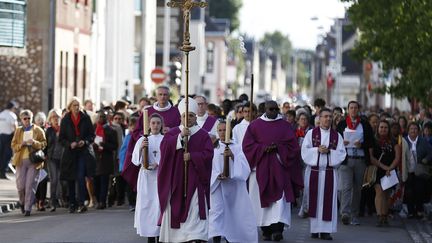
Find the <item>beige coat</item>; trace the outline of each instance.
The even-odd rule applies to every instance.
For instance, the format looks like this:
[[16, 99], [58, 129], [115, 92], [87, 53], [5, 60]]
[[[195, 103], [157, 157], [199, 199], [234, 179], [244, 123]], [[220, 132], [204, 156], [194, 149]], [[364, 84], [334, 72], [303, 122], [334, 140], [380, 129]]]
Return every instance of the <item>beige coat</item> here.
[[[12, 160], [12, 164], [15, 166], [20, 166], [22, 161], [22, 157], [24, 150], [28, 148], [22, 145], [23, 142], [23, 138], [24, 130], [21, 125], [15, 131], [11, 144], [12, 149], [14, 153]], [[35, 140], [33, 144], [32, 143], [32, 148], [36, 150], [43, 149], [44, 149], [47, 144], [44, 131], [38, 126], [33, 124], [33, 139]], [[37, 168], [41, 168], [43, 166], [43, 162], [36, 166]]]

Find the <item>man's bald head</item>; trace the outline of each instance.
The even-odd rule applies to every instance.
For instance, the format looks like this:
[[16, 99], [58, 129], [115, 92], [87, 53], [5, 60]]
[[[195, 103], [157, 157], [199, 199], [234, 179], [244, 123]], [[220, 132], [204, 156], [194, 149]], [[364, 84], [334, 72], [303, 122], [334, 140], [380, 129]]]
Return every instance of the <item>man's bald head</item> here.
[[279, 109], [278, 105], [275, 101], [271, 100], [265, 102], [265, 112], [267, 117], [271, 119], [275, 119], [278, 115], [279, 113]]

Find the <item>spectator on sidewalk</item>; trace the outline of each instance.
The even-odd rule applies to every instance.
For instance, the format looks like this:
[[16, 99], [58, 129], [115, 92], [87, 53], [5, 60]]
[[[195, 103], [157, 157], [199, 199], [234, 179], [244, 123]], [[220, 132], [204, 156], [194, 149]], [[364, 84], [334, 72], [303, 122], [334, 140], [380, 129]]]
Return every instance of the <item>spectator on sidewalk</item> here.
[[[61, 164], [61, 170], [60, 175], [61, 179], [67, 180], [69, 189], [69, 212], [74, 213], [76, 209], [79, 214], [87, 211], [87, 207], [83, 205], [86, 197], [86, 183], [85, 176], [89, 177], [93, 176], [95, 167], [95, 161], [94, 152], [91, 146], [95, 136], [94, 129], [90, 117], [83, 112], [80, 107], [80, 100], [74, 96], [67, 106], [68, 112], [64, 117], [61, 123], [60, 129], [59, 140], [64, 148]], [[76, 202], [75, 195], [75, 188], [76, 182], [78, 185], [78, 202]]]
[[[36, 189], [36, 183], [35, 179], [39, 173], [39, 169], [43, 167], [43, 162], [37, 164], [30, 162], [29, 155], [32, 150], [38, 150], [43, 149], [46, 145], [45, 132], [38, 126], [31, 123], [34, 114], [29, 110], [23, 110], [20, 114], [22, 125], [16, 129], [11, 144], [14, 154], [12, 163], [16, 166], [16, 183], [19, 196], [19, 200], [21, 205], [21, 210], [26, 216], [30, 216], [31, 209], [35, 198], [35, 194], [33, 190]], [[24, 140], [25, 136], [26, 140]]]
[[[38, 183], [36, 192], [35, 196], [36, 198], [36, 202], [37, 210], [40, 211], [45, 211], [45, 204], [47, 192], [48, 178], [49, 177], [45, 177], [43, 180]], [[45, 134], [46, 120], [46, 116], [44, 112], [38, 112], [34, 117], [34, 124], [40, 127], [44, 132]], [[44, 165], [41, 169], [47, 170], [47, 163], [44, 163]], [[46, 149], [45, 147], [44, 153], [46, 154]]]
[[60, 165], [61, 157], [63, 152], [63, 148], [58, 140], [60, 128], [61, 109], [51, 109], [48, 114], [48, 122], [49, 126], [46, 131], [47, 147], [47, 159], [48, 173], [50, 181], [50, 192], [51, 208], [51, 212], [54, 212], [59, 205], [60, 187]]
[[5, 110], [0, 113], [0, 179], [6, 179], [6, 171], [8, 167], [9, 162], [12, 156], [11, 142], [16, 128], [18, 126], [16, 113], [18, 108], [17, 102], [11, 101], [7, 105]]
[[[363, 177], [366, 167], [370, 160], [369, 153], [369, 149], [373, 144], [373, 132], [371, 127], [367, 120], [362, 118], [359, 112], [360, 106], [357, 101], [350, 101], [348, 104], [348, 114], [345, 120], [340, 121], [337, 127], [337, 131], [344, 137], [344, 144], [347, 149], [347, 158], [341, 165], [338, 170], [341, 184], [340, 205], [341, 217], [343, 224], [359, 225], [360, 224], [358, 220], [360, 205], [361, 190], [363, 182]], [[345, 137], [345, 133], [350, 134], [354, 138], [361, 138], [359, 139], [352, 139]]]
[[428, 181], [430, 181], [431, 176], [426, 166], [432, 164], [432, 147], [423, 137], [419, 136], [420, 127], [418, 123], [413, 122], [408, 125], [408, 136], [404, 137], [409, 149], [403, 154], [402, 175], [402, 179], [405, 183], [405, 189], [404, 200], [408, 207], [408, 218], [424, 218], [424, 211], [423, 204], [430, 200], [430, 190]]
[[376, 165], [378, 169], [376, 177], [376, 182], [374, 186], [375, 190], [375, 206], [377, 213], [378, 218], [377, 227], [388, 226], [389, 223], [388, 220], [390, 189], [384, 190], [383, 189], [380, 183], [380, 179], [385, 176], [389, 176], [391, 171], [397, 168], [399, 164], [400, 160], [400, 147], [397, 143], [397, 140], [393, 139], [390, 132], [390, 124], [387, 120], [383, 120], [378, 123], [375, 145], [370, 149], [370, 159], [372, 164]]

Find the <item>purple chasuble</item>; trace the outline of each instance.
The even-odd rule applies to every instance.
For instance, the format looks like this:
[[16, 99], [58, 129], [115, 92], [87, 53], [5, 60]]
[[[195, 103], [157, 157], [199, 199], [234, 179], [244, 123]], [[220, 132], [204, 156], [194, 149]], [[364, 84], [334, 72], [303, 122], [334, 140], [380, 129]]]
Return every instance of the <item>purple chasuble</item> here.
[[211, 132], [212, 129], [217, 120], [216, 118], [212, 116], [208, 116], [202, 127], [202, 129], [203, 129], [208, 132]]
[[[293, 131], [289, 123], [282, 119], [271, 121], [265, 121], [261, 119], [257, 119], [248, 126], [243, 142], [242, 147], [252, 171], [256, 166], [256, 176], [259, 189], [261, 206], [262, 208], [269, 207], [272, 203], [281, 199], [284, 192], [287, 202], [294, 202], [295, 198], [299, 191], [303, 186], [303, 182], [300, 161], [300, 148]], [[265, 148], [273, 143], [277, 145], [277, 151], [266, 153]]]
[[213, 149], [213, 145], [207, 132], [201, 129], [189, 138], [188, 147], [188, 151], [191, 155], [191, 160], [188, 167], [188, 183], [186, 197], [186, 201], [184, 198], [184, 162], [183, 158], [184, 150], [182, 149], [176, 150], [178, 135], [182, 131], [177, 127], [172, 129], [166, 134], [165, 134], [160, 146], [161, 150], [161, 157], [158, 169], [158, 191], [161, 213], [158, 225], [160, 225], [163, 215], [169, 202], [171, 207], [171, 228], [180, 228], [180, 224], [186, 221], [193, 194], [197, 190], [198, 195], [199, 213], [200, 219], [206, 219], [206, 211], [205, 206], [207, 201], [208, 209], [210, 206], [210, 181], [212, 169]]
[[[331, 221], [332, 219], [333, 200], [334, 178], [334, 168], [329, 165], [329, 156], [327, 153], [327, 164], [325, 176], [324, 194], [323, 207], [323, 217], [322, 215], [324, 221]], [[309, 184], [309, 208], [308, 213], [310, 217], [316, 218], [318, 198], [317, 199], [318, 194], [319, 170], [319, 165], [315, 166], [312, 166], [311, 169]], [[321, 134], [320, 127], [315, 127], [312, 132], [312, 139], [313, 147], [319, 147], [321, 144]], [[336, 150], [338, 142], [338, 133], [330, 128], [330, 135], [329, 150]], [[318, 158], [317, 163], [319, 163], [321, 153], [318, 152]]]
[[[137, 141], [143, 134], [143, 114], [141, 113], [136, 126], [132, 133], [130, 141], [128, 145], [124, 163], [123, 168], [121, 175], [134, 191], [138, 188], [136, 187], [139, 171], [139, 166], [136, 166], [131, 162], [133, 150]], [[171, 128], [179, 126], [181, 121], [179, 112], [177, 108], [173, 106], [169, 110], [165, 111], [158, 111], [152, 106], [147, 108], [149, 118], [153, 113], [157, 113], [162, 116], [164, 125], [165, 127], [169, 127]]]

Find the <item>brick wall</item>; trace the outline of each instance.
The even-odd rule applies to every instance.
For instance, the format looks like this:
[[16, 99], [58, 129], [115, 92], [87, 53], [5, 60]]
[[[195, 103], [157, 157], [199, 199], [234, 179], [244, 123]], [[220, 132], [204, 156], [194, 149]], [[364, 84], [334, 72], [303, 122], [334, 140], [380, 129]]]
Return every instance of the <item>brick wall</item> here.
[[14, 56], [0, 55], [0, 109], [4, 108], [8, 101], [13, 99], [19, 102], [20, 108], [25, 109], [31, 109], [34, 113], [42, 110], [42, 96], [44, 95], [42, 91], [42, 65], [43, 53], [42, 51], [43, 47], [41, 39], [31, 39], [27, 41], [26, 48], [26, 56]]

